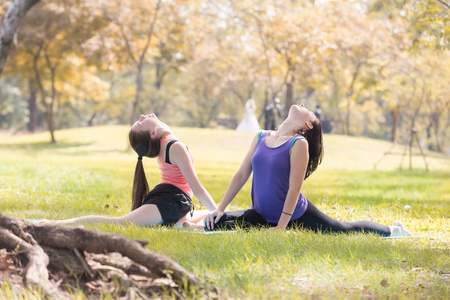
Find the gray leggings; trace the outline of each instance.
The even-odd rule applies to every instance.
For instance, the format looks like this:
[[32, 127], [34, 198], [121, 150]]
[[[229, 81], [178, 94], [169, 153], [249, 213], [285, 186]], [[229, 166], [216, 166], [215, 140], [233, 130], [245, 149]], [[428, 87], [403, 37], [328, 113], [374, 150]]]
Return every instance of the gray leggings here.
[[[372, 233], [384, 236], [388, 236], [391, 234], [390, 227], [373, 221], [357, 221], [345, 222], [336, 220], [320, 211], [308, 200], [307, 210], [305, 212], [300, 218], [290, 221], [287, 226], [289, 228], [299, 228], [308, 229], [316, 232], [331, 233], [344, 233], [357, 232]], [[230, 211], [225, 213], [214, 228], [231, 230], [237, 226], [245, 228], [254, 227], [271, 227], [276, 226], [276, 224], [268, 222], [258, 213], [253, 209], [246, 209], [248, 210], [234, 211]]]

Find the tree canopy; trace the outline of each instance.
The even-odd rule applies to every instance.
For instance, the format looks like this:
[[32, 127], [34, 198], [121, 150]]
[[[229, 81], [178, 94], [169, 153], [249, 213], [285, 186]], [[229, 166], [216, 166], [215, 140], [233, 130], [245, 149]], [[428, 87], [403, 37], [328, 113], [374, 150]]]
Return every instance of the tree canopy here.
[[[323, 119], [331, 124], [335, 133], [369, 136], [400, 141], [399, 132], [416, 127], [423, 142], [431, 149], [448, 152], [449, 97], [450, 43], [450, 3], [442, 0], [421, 1], [388, 0], [304, 1], [232, 0], [204, 1], [195, 0], [85, 1], [72, 0], [61, 2], [44, 0], [34, 6], [32, 14], [27, 14], [15, 34], [14, 47], [6, 65], [0, 85], [0, 122], [3, 128], [50, 130], [52, 141], [56, 142], [53, 133], [57, 128], [117, 123], [130, 123], [141, 113], [154, 112], [172, 125], [209, 127], [223, 124], [217, 120], [227, 120], [227, 124], [237, 124], [243, 115], [243, 105], [248, 98], [255, 98], [259, 115], [268, 101], [279, 98], [286, 112], [291, 104], [304, 102], [311, 110], [320, 105]], [[14, 2], [6, 2], [0, 5], [0, 18], [5, 15]]]

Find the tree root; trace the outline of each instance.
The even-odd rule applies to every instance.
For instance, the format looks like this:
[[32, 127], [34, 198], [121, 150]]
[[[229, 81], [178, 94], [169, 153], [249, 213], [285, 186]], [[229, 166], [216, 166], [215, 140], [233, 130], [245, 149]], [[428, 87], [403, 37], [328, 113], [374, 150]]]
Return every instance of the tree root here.
[[[164, 292], [181, 299], [187, 293], [195, 291], [205, 298], [217, 298], [217, 289], [210, 285], [203, 284], [197, 277], [169, 258], [144, 247], [148, 242], [132, 240], [120, 235], [107, 233], [76, 227], [70, 227], [55, 225], [40, 225], [28, 223], [27, 221], [0, 215], [0, 249], [7, 249], [0, 252], [0, 266], [4, 271], [0, 273], [3, 277], [8, 273], [10, 278], [17, 283], [17, 276], [22, 276], [22, 284], [30, 288], [39, 288], [44, 295], [60, 299], [70, 299], [71, 292], [68, 287], [79, 289], [87, 295], [111, 294], [116, 297], [149, 299]], [[2, 278], [4, 282], [8, 282], [8, 276]]]

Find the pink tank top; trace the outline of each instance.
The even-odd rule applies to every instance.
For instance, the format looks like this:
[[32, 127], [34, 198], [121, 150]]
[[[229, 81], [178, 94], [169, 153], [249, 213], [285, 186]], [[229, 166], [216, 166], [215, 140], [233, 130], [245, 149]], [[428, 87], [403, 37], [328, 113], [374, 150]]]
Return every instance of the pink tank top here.
[[[162, 149], [165, 142], [173, 140], [178, 140], [175, 135], [169, 134], [161, 139], [161, 146], [160, 153], [157, 158], [158, 165], [160, 170], [161, 177], [162, 183], [170, 184], [175, 186], [179, 188], [191, 198], [192, 198], [193, 194], [192, 190], [184, 176], [179, 168], [176, 164], [169, 164], [164, 161], [163, 157], [163, 153]], [[194, 158], [191, 152], [188, 147], [188, 153], [193, 164]]]

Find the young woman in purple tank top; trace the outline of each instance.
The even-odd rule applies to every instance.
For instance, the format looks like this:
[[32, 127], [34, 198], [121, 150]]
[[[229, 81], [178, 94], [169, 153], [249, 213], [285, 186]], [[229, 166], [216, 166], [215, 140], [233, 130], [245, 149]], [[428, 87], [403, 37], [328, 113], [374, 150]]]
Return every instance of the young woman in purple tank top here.
[[[314, 113], [301, 104], [291, 106], [287, 119], [274, 131], [265, 131], [256, 135], [242, 164], [232, 179], [218, 208], [205, 217], [204, 222], [206, 230], [223, 229], [232, 229], [237, 225], [242, 227], [253, 226], [269, 227], [269, 230], [284, 230], [288, 227], [298, 227], [320, 232], [334, 233], [341, 232], [356, 232], [373, 233], [385, 236], [409, 236], [409, 232], [397, 221], [391, 226], [380, 224], [373, 221], [361, 221], [345, 222], [336, 220], [320, 211], [300, 193], [304, 180], [310, 176], [321, 162], [323, 154], [323, 144], [321, 123]], [[252, 209], [223, 212], [248, 180], [253, 171], [253, 177], [251, 194], [252, 198]]]

